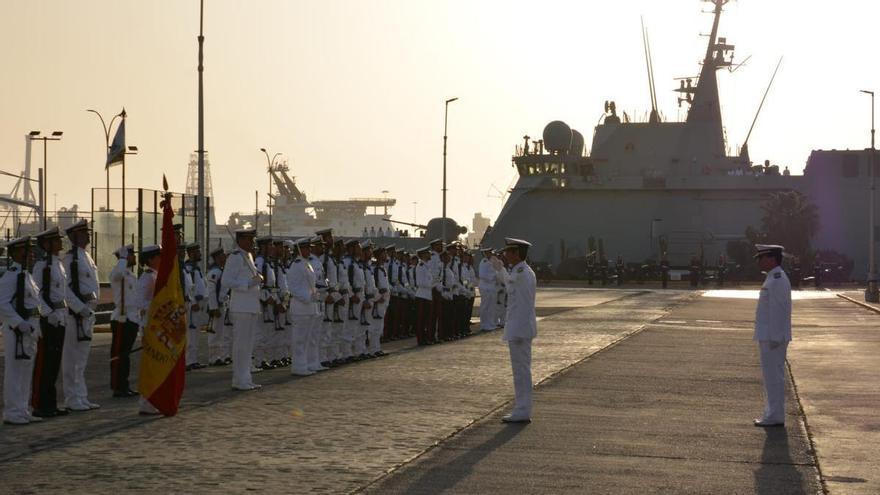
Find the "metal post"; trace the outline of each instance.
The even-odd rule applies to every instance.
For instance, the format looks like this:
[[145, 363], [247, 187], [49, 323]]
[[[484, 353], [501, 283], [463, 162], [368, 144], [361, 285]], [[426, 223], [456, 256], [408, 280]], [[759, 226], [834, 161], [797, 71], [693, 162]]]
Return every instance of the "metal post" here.
[[126, 209], [126, 170], [125, 157], [126, 153], [123, 149], [122, 162], [122, 185], [121, 196], [122, 194], [121, 203], [121, 241], [120, 245], [125, 245], [126, 233], [125, 221]]
[[875, 126], [874, 121], [875, 115], [874, 92], [863, 90], [861, 92], [871, 95], [871, 148], [869, 158], [870, 190], [869, 199], [869, 269], [865, 299], [868, 302], [880, 302], [880, 293], [878, 293], [877, 276], [875, 252], [875, 198], [876, 192], [875, 155]]
[[44, 165], [43, 169], [44, 173], [43, 180], [42, 184], [41, 203], [43, 210], [42, 228], [45, 230], [48, 228], [47, 223], [47, 217], [48, 209], [46, 203], [46, 199], [48, 194], [47, 183], [47, 178], [48, 174], [47, 167], [47, 138], [43, 136], [44, 148]]
[[205, 196], [204, 127], [203, 68], [203, 53], [204, 37], [203, 32], [204, 4], [204, 0], [200, 0], [200, 23], [198, 41], [198, 152], [198, 190], [196, 200], [196, 241], [201, 247], [202, 253], [207, 253], [207, 245], [205, 244], [206, 222], [207, 213], [204, 202]]
[[[41, 211], [45, 212], [45, 207], [44, 202], [45, 199], [44, 194], [44, 180], [43, 169], [39, 168], [38, 171], [38, 180], [39, 198], [39, 202], [40, 208], [36, 211]], [[45, 217], [45, 213], [43, 215], [43, 222], [44, 228], [46, 224]]]
[[447, 159], [447, 139], [448, 109], [449, 103], [457, 100], [459, 98], [455, 97], [445, 101], [444, 124], [443, 149], [443, 166], [442, 189], [442, 213], [441, 236], [444, 243], [446, 242], [446, 222], [447, 212], [446, 205], [447, 183], [446, 163]]

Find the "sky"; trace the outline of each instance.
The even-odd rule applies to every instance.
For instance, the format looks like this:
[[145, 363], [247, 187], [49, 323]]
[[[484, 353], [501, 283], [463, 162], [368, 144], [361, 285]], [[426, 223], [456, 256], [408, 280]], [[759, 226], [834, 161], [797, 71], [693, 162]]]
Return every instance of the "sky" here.
[[[659, 108], [666, 121], [685, 118], [676, 101], [674, 77], [697, 76], [711, 22], [708, 4], [693, 0], [540, 0], [205, 0], [205, 138], [211, 164], [217, 219], [221, 224], [233, 210], [254, 211], [254, 190], [264, 197], [269, 184], [262, 147], [284, 154], [301, 189], [313, 200], [390, 196], [399, 202], [391, 211], [397, 220], [424, 222], [441, 214], [442, 145], [444, 100], [459, 97], [448, 109], [448, 215], [468, 226], [476, 211], [495, 219], [516, 176], [510, 158], [524, 133], [538, 137], [548, 122], [561, 119], [590, 139], [607, 99], [638, 119], [651, 110], [639, 22], [642, 16], [650, 32]], [[16, 173], [23, 171], [26, 132], [64, 130], [63, 141], [48, 144], [48, 205], [90, 207], [90, 188], [104, 186], [104, 134], [92, 108], [109, 117], [126, 107], [128, 143], [140, 149], [127, 163], [127, 186], [160, 189], [163, 172], [174, 191], [184, 191], [189, 153], [197, 148], [197, 0], [4, 0], [0, 6], [0, 170]], [[769, 160], [800, 174], [812, 149], [866, 148], [870, 142], [870, 99], [859, 89], [880, 89], [880, 68], [874, 59], [880, 3], [866, 0], [817, 1], [739, 0], [727, 5], [719, 33], [736, 46], [735, 61], [749, 60], [734, 73], [722, 72], [719, 77], [723, 116], [731, 153], [741, 145], [778, 59], [785, 58], [749, 143], [752, 160]], [[0, 193], [13, 189], [15, 179], [1, 178]], [[111, 172], [111, 185], [118, 188], [122, 176], [116, 167]], [[42, 146], [33, 153], [34, 167], [42, 164]]]

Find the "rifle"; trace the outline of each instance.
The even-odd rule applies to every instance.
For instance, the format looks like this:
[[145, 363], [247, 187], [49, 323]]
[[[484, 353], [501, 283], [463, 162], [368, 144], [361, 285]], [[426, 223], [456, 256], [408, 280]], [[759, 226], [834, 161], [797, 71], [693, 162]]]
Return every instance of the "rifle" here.
[[[17, 276], [16, 287], [16, 291], [14, 296], [16, 313], [26, 322], [30, 317], [30, 313], [25, 307], [24, 302], [25, 280], [26, 275], [24, 265], [21, 272]], [[28, 360], [32, 357], [25, 353], [23, 333], [20, 329], [14, 328], [15, 340], [14, 360]], [[28, 249], [26, 246], [25, 251], [25, 259], [27, 259], [28, 253]]]
[[[73, 246], [71, 253], [71, 289], [75, 297], [85, 304], [79, 285], [79, 275], [78, 246]], [[76, 338], [78, 342], [91, 341], [91, 336], [86, 333], [83, 323], [83, 316], [71, 309], [69, 311], [76, 323]]]

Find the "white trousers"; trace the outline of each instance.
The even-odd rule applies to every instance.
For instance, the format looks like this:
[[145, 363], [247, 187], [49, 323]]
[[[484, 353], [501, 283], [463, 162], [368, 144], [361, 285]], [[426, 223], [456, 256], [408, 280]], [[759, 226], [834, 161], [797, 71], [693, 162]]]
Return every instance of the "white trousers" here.
[[512, 369], [515, 395], [514, 405], [511, 415], [517, 418], [530, 418], [532, 409], [532, 391], [531, 362], [531, 339], [516, 339], [508, 342]]
[[326, 329], [325, 323], [323, 321], [324, 317], [323, 312], [314, 316], [306, 348], [306, 360], [308, 364], [308, 368], [312, 371], [317, 371], [321, 366], [322, 359], [321, 352], [322, 343]]
[[214, 318], [211, 325], [214, 333], [208, 333], [208, 339], [209, 361], [212, 362], [219, 360], [224, 360], [230, 356], [230, 350], [232, 339], [232, 326], [225, 324], [225, 319], [223, 315], [223, 310], [221, 310], [221, 315]]
[[360, 314], [363, 304], [362, 293], [360, 302], [356, 303], [349, 301], [349, 306], [352, 308], [351, 313], [354, 319], [348, 319], [348, 312], [346, 312], [345, 320], [343, 324], [344, 328], [342, 335], [342, 341], [340, 347], [340, 359], [346, 359], [355, 355], [355, 346], [356, 336], [362, 331], [363, 327], [360, 322]]
[[[66, 326], [62, 356], [62, 382], [66, 408], [84, 409], [89, 407], [87, 384], [85, 378], [85, 373], [91, 346], [91, 340], [77, 341], [78, 333], [76, 319], [69, 313], [66, 318]], [[95, 320], [93, 315], [87, 318], [82, 318], [82, 332], [91, 338]]]
[[230, 312], [233, 325], [233, 335], [232, 350], [233, 368], [232, 387], [247, 388], [254, 385], [251, 373], [253, 349], [254, 345], [254, 335], [257, 328], [263, 325], [261, 314], [256, 313]]
[[785, 364], [788, 342], [784, 342], [774, 349], [770, 349], [770, 341], [759, 341], [759, 347], [765, 394], [765, 405], [762, 420], [766, 422], [785, 423]]
[[494, 288], [486, 288], [484, 291], [481, 287], [480, 292], [481, 299], [480, 310], [480, 330], [491, 330], [495, 329], [497, 320], [496, 316], [497, 296], [497, 290]]
[[378, 317], [374, 318], [368, 318], [371, 324], [368, 332], [369, 346], [367, 352], [370, 354], [374, 354], [381, 351], [381, 339], [384, 329], [384, 320], [387, 310], [388, 303], [384, 300], [377, 303], [377, 313]]
[[185, 362], [186, 366], [200, 362], [198, 354], [200, 329], [208, 323], [208, 318], [204, 302], [201, 302], [199, 310], [192, 310], [189, 315], [191, 319], [187, 326], [187, 340]]
[[22, 338], [23, 350], [29, 359], [15, 359], [16, 352], [16, 339], [14, 331], [3, 325], [4, 362], [3, 395], [3, 420], [18, 423], [27, 423], [31, 418], [29, 406], [31, 396], [34, 359], [36, 355], [39, 326], [39, 318], [31, 318], [29, 321], [34, 329], [34, 333], [28, 332], [22, 332]]
[[292, 357], [291, 371], [298, 373], [306, 373], [309, 371], [308, 352], [308, 346], [313, 327], [315, 320], [314, 315], [294, 315], [292, 318], [293, 327], [290, 342]]

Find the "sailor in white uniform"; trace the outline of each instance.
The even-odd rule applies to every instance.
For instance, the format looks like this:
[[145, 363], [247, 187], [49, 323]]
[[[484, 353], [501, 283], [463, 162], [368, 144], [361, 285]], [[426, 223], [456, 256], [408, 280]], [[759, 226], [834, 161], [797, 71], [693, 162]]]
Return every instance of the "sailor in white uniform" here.
[[496, 272], [492, 263], [493, 253], [491, 248], [482, 248], [481, 252], [483, 256], [478, 268], [479, 285], [478, 286], [481, 298], [480, 313], [480, 327], [481, 331], [489, 331], [494, 330], [497, 326], [495, 312], [496, 314], [497, 298]]
[[308, 260], [310, 255], [311, 239], [303, 238], [296, 242], [296, 256], [287, 274], [287, 285], [291, 295], [290, 299], [289, 314], [292, 321], [293, 327], [290, 345], [292, 352], [291, 375], [306, 376], [316, 373], [309, 368], [308, 353], [309, 343], [316, 324], [317, 305], [319, 295], [316, 285], [314, 269]]
[[758, 342], [765, 392], [765, 407], [762, 417], [754, 420], [754, 425], [761, 427], [784, 426], [785, 418], [785, 363], [788, 344], [791, 340], [791, 287], [789, 279], [781, 267], [784, 248], [778, 245], [767, 245], [757, 244], [755, 257], [761, 270], [767, 274], [760, 292], [756, 313], [754, 340]]
[[188, 258], [184, 266], [184, 274], [191, 281], [190, 292], [190, 308], [187, 333], [187, 342], [185, 354], [186, 367], [187, 371], [204, 367], [199, 361], [199, 338], [201, 331], [207, 327], [209, 319], [206, 301], [207, 293], [207, 284], [201, 270], [201, 249], [199, 243], [191, 243], [186, 246], [186, 254]]
[[207, 272], [207, 305], [209, 313], [210, 325], [208, 339], [209, 363], [214, 366], [221, 366], [231, 363], [232, 324], [228, 314], [228, 292], [223, 291], [221, 285], [221, 279], [226, 260], [226, 252], [219, 246], [209, 253], [212, 260]]
[[328, 304], [329, 284], [324, 262], [329, 255], [324, 253], [324, 241], [318, 236], [311, 239], [311, 252], [308, 260], [315, 274], [316, 290], [318, 294], [317, 311], [314, 324], [310, 334], [306, 352], [309, 370], [317, 372], [328, 369], [321, 363], [327, 359], [322, 353], [332, 320], [326, 317], [326, 306], [332, 306], [332, 298]]
[[525, 260], [531, 243], [518, 239], [506, 238], [504, 254], [507, 263], [512, 267], [510, 275], [506, 282], [507, 304], [506, 324], [503, 333], [503, 340], [508, 343], [511, 362], [515, 393], [514, 407], [510, 414], [503, 417], [501, 421], [510, 423], [523, 422], [527, 423], [531, 421], [532, 400], [531, 356], [532, 341], [537, 335], [536, 313], [535, 312], [536, 276]]
[[251, 360], [254, 349], [254, 335], [257, 328], [262, 325], [260, 295], [263, 278], [254, 264], [252, 254], [256, 229], [236, 230], [237, 247], [229, 254], [221, 279], [221, 290], [230, 292], [229, 308], [233, 326], [233, 338], [232, 351], [233, 367], [232, 388], [238, 390], [253, 390], [262, 387], [252, 381]]
[[31, 415], [29, 404], [32, 388], [32, 375], [38, 340], [40, 336], [40, 314], [48, 316], [53, 311], [40, 296], [39, 290], [33, 278], [27, 269], [33, 259], [30, 237], [24, 237], [8, 242], [7, 249], [12, 260], [10, 265], [0, 279], [0, 322], [2, 326], [4, 353], [3, 406], [3, 420], [4, 424], [24, 425], [29, 423], [42, 421], [42, 418]]

